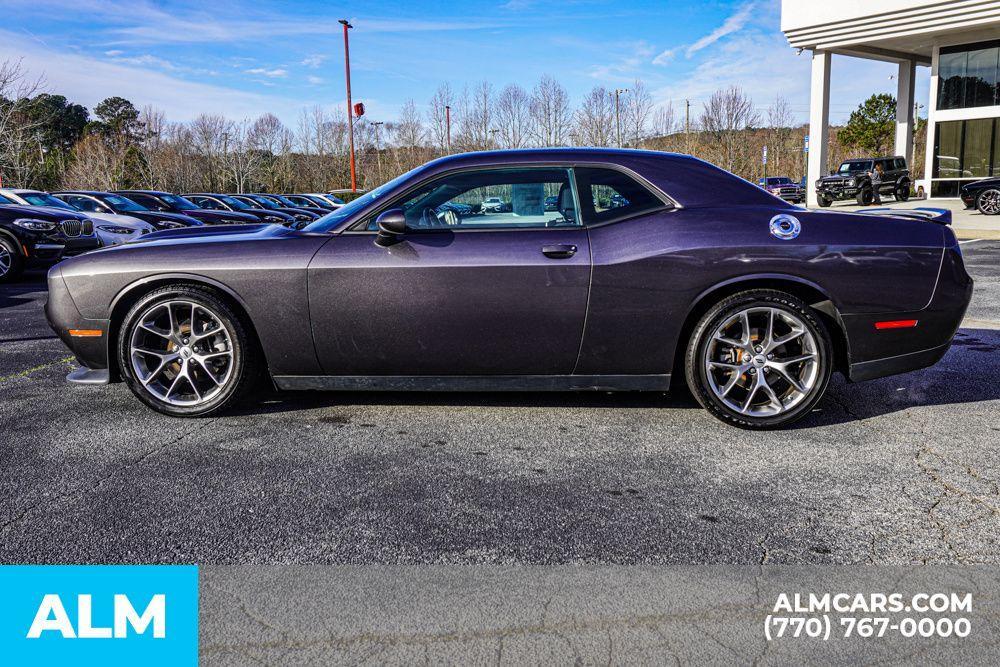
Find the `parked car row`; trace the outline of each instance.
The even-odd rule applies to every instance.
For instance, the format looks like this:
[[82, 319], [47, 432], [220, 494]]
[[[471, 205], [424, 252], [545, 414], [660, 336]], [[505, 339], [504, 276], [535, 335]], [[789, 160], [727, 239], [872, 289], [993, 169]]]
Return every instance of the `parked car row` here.
[[28, 265], [52, 263], [62, 258], [95, 249], [135, 241], [154, 231], [207, 225], [272, 223], [299, 229], [344, 205], [343, 200], [328, 194], [316, 193], [287, 195], [258, 193], [248, 194], [191, 193], [185, 195], [153, 190], [94, 191], [86, 190], [70, 190], [50, 192], [27, 189], [0, 188], [0, 283], [15, 279]]

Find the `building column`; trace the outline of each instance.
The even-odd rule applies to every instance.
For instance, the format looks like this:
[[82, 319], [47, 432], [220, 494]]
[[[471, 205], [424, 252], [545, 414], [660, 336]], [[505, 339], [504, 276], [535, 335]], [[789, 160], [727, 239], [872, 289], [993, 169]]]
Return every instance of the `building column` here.
[[915, 63], [911, 61], [901, 61], [898, 66], [897, 85], [897, 97], [895, 147], [895, 155], [906, 157], [907, 166], [912, 170], [914, 120], [914, 95]]
[[827, 51], [813, 50], [812, 61], [810, 103], [809, 148], [807, 170], [807, 207], [818, 207], [818, 201], [815, 188], [815, 182], [827, 173], [827, 162], [829, 122], [830, 83], [831, 54]]
[[927, 197], [931, 197], [932, 173], [934, 162], [934, 148], [936, 132], [936, 115], [938, 99], [940, 46], [935, 44], [932, 53], [932, 59], [928, 106], [926, 133], [925, 166], [923, 180], [926, 185], [925, 192]]

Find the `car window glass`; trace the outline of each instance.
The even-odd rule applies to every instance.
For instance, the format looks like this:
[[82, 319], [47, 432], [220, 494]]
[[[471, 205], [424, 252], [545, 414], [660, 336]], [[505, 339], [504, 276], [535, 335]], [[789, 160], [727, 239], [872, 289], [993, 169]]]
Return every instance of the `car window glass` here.
[[81, 196], [68, 196], [64, 198], [68, 203], [78, 210], [86, 212], [99, 212], [100, 209], [97, 203], [93, 200], [87, 197]]
[[127, 198], [115, 195], [109, 195], [104, 197], [105, 202], [117, 210], [122, 211], [143, 211], [147, 208]]
[[[467, 171], [443, 177], [391, 204], [388, 208], [403, 208], [408, 227], [415, 229], [515, 229], [576, 226], [580, 224], [575, 213], [575, 203], [568, 169], [558, 168], [511, 168]], [[368, 229], [373, 230], [377, 227], [374, 218], [368, 222]]]
[[616, 170], [597, 168], [576, 168], [575, 173], [580, 193], [583, 218], [587, 224], [594, 224], [664, 208], [665, 204], [645, 187], [629, 176]]
[[14, 202], [6, 197], [0, 195], [0, 204], [10, 205], [14, 204]]

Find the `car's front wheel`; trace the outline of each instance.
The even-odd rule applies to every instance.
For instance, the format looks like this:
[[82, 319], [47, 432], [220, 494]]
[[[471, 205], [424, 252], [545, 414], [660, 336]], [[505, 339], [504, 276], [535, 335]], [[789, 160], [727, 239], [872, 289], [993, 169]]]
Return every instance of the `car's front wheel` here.
[[742, 428], [767, 429], [788, 425], [806, 415], [822, 397], [828, 384], [833, 364], [832, 345], [828, 331], [819, 316], [803, 301], [789, 294], [773, 290], [751, 290], [728, 297], [713, 307], [699, 320], [690, 339], [685, 360], [686, 379], [690, 389], [698, 402], [720, 420]]
[[856, 196], [857, 203], [861, 206], [870, 206], [874, 200], [874, 191], [869, 185], [868, 187], [864, 187], [859, 190]]
[[1000, 214], [1000, 189], [991, 188], [985, 190], [978, 195], [976, 199], [976, 207], [979, 212], [984, 215], [995, 215]]
[[257, 379], [260, 359], [243, 322], [227, 303], [211, 290], [193, 285], [177, 285], [156, 290], [135, 304], [125, 317], [118, 341], [118, 357], [123, 379], [140, 400], [157, 411], [174, 416], [205, 416], [227, 410], [242, 399]]
[[19, 252], [16, 244], [4, 236], [0, 235], [0, 283], [8, 282], [17, 278], [23, 271], [24, 265], [24, 261]]
[[894, 196], [897, 201], [904, 202], [909, 200], [910, 194], [910, 187], [909, 183], [902, 183], [895, 189]]
[[822, 196], [818, 196], [817, 200], [820, 207], [830, 207], [833, 201], [832, 198]]

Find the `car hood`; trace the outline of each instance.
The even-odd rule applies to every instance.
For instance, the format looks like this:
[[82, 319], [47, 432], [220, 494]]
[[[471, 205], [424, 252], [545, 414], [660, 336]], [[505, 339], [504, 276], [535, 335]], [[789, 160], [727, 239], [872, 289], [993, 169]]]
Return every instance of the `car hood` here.
[[88, 212], [83, 214], [89, 218], [96, 220], [105, 221], [124, 226], [144, 229], [152, 227], [147, 222], [135, 217], [123, 214]]
[[167, 221], [176, 222], [188, 225], [193, 225], [202, 226], [204, 222], [195, 217], [179, 213], [156, 211], [143, 211], [139, 214], [148, 219], [152, 219], [160, 221]]
[[87, 217], [80, 213], [56, 207], [34, 206], [15, 204], [8, 205], [3, 204], [2, 209], [23, 213], [27, 217], [33, 217], [48, 220], [59, 220], [74, 219], [83, 220]]
[[163, 246], [168, 245], [198, 243], [202, 242], [209, 243], [221, 241], [233, 241], [264, 238], [272, 236], [278, 236], [291, 230], [283, 226], [263, 223], [217, 226], [202, 226], [163, 230], [152, 232], [134, 241], [130, 245], [138, 244]]
[[986, 187], [1000, 187], [1000, 178], [988, 178], [964, 184], [960, 190], [975, 189]]
[[205, 209], [197, 209], [188, 211], [183, 214], [188, 215], [199, 219], [217, 221], [231, 221], [234, 223], [245, 223], [249, 224], [258, 222], [258, 218], [253, 215], [243, 213]]
[[851, 178], [857, 178], [863, 176], [863, 174], [856, 174], [852, 175], [848, 174], [842, 175], [830, 175], [820, 178], [820, 182], [841, 182], [847, 180]]

